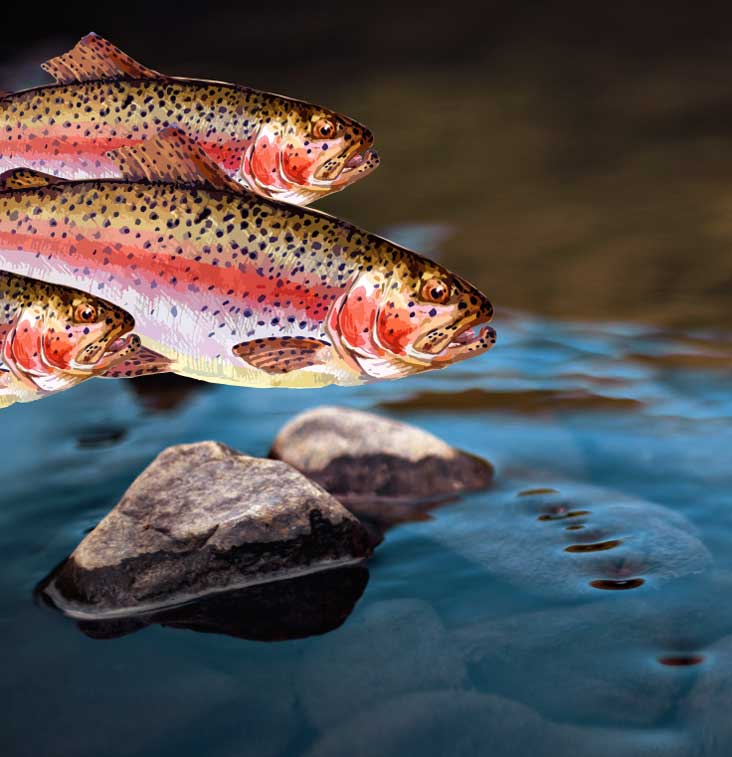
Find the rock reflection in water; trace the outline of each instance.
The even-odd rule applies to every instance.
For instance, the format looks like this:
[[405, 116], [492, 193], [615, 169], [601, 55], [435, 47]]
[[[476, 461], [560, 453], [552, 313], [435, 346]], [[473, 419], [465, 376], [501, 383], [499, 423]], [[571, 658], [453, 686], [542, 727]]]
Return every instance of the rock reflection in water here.
[[579, 412], [610, 412], [639, 410], [643, 407], [643, 403], [633, 398], [602, 395], [583, 390], [563, 390], [489, 391], [481, 389], [467, 389], [461, 392], [441, 392], [425, 391], [405, 399], [383, 401], [380, 406], [394, 412], [411, 412], [415, 411], [448, 412], [475, 410], [493, 410], [505, 413], [535, 414]]
[[[86, 635], [96, 639], [113, 639], [139, 631], [151, 625], [231, 636], [243, 639], [261, 641], [282, 641], [324, 634], [341, 626], [351, 613], [362, 595], [368, 582], [369, 572], [364, 566], [350, 566], [319, 572], [297, 578], [267, 583], [237, 590], [210, 595], [180, 606], [143, 614], [94, 620], [76, 619], [78, 628]], [[53, 573], [37, 587], [36, 594], [41, 602], [56, 609], [45, 590], [53, 578]]]

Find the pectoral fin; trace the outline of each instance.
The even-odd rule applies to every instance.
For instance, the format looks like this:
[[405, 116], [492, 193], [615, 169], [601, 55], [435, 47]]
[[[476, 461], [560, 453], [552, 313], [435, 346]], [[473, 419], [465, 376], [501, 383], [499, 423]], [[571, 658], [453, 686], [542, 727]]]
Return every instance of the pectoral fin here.
[[0, 192], [5, 191], [47, 186], [64, 182], [64, 180], [35, 170], [24, 168], [19, 168], [0, 173]]
[[217, 189], [226, 189], [241, 192], [242, 188], [223, 171], [204, 151], [197, 143], [182, 130], [171, 127], [160, 132], [157, 136], [138, 145], [116, 149], [107, 153], [107, 157], [113, 161], [127, 181], [154, 181], [202, 185]]
[[104, 373], [99, 374], [99, 378], [112, 379], [133, 378], [160, 373], [169, 372], [171, 361], [163, 356], [144, 347], [139, 347], [130, 358], [118, 363]]
[[161, 74], [142, 65], [103, 38], [91, 32], [84, 37], [68, 52], [43, 63], [41, 67], [53, 77], [58, 84], [68, 84], [76, 82], [125, 78], [136, 79], [145, 78], [149, 79], [164, 78]]
[[282, 374], [324, 363], [327, 356], [322, 354], [322, 350], [329, 348], [329, 343], [318, 339], [303, 337], [272, 337], [252, 340], [236, 345], [233, 349], [233, 353], [254, 367], [272, 374]]

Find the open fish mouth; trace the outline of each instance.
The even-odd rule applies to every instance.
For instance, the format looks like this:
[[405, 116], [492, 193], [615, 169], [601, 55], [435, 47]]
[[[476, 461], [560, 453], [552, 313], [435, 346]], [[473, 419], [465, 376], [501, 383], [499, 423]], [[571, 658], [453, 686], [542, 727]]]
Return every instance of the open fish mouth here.
[[314, 186], [332, 187], [345, 185], [350, 183], [357, 178], [364, 176], [377, 168], [380, 162], [379, 154], [370, 147], [358, 147], [348, 149], [330, 162], [335, 162], [334, 166], [327, 163], [316, 172], [313, 179]]
[[132, 334], [127, 336], [118, 338], [106, 345], [101, 344], [93, 348], [87, 348], [77, 360], [70, 361], [69, 365], [69, 369], [86, 373], [93, 371], [101, 366], [105, 366], [111, 361], [120, 356], [120, 354], [126, 351], [131, 351], [140, 345], [139, 336]]
[[467, 328], [455, 337], [449, 344], [447, 349], [458, 348], [480, 340], [483, 338], [489, 338], [495, 340], [496, 336], [495, 329], [485, 324], [483, 327], [473, 326]]
[[375, 150], [370, 148], [354, 153], [345, 163], [340, 175], [351, 173], [355, 170], [359, 170], [363, 171], [366, 167], [375, 168], [380, 161], [378, 154]]
[[436, 361], [453, 361], [472, 356], [489, 350], [494, 346], [497, 336], [495, 329], [485, 322], [466, 326], [456, 334], [452, 336], [448, 345], [430, 357]]

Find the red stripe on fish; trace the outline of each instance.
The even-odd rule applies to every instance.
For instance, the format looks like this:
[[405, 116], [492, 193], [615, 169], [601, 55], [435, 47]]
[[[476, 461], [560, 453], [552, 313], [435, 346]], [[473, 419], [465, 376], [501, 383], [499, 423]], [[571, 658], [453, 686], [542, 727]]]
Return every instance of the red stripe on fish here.
[[[0, 246], [10, 250], [21, 250], [44, 255], [52, 255], [81, 270], [97, 265], [97, 272], [104, 271], [109, 282], [116, 277], [123, 281], [130, 281], [140, 288], [145, 281], [149, 290], [161, 286], [183, 294], [192, 287], [216, 294], [225, 300], [234, 296], [239, 297], [241, 307], [251, 309], [253, 314], [264, 306], [285, 310], [289, 309], [301, 320], [323, 321], [330, 305], [345, 289], [326, 285], [300, 282], [257, 272], [254, 264], [239, 263], [238, 268], [222, 266], [189, 259], [178, 254], [155, 253], [136, 245], [122, 244], [119, 240], [125, 235], [101, 235], [99, 240], [81, 239], [67, 240], [49, 237], [54, 228], [34, 221], [35, 235], [0, 231]], [[98, 273], [99, 294], [103, 297], [104, 281]], [[190, 247], [200, 254], [200, 249]]]

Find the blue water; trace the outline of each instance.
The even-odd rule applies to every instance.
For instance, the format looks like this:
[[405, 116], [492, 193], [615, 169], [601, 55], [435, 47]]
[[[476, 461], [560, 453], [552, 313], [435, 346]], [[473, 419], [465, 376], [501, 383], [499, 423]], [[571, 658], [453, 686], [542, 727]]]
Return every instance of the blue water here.
[[[571, 324], [502, 312], [497, 319], [499, 343], [489, 355], [437, 373], [368, 388], [273, 391], [186, 385], [187, 395], [147, 384], [144, 396], [128, 382], [95, 380], [52, 399], [3, 411], [0, 504], [0, 646], [5, 652], [0, 676], [2, 755], [19, 756], [205, 755], [212, 757], [403, 755], [728, 755], [732, 732], [728, 714], [732, 699], [732, 553], [727, 546], [732, 535], [732, 406], [729, 389], [729, 345], [720, 335], [670, 333], [629, 324]], [[250, 454], [265, 455], [279, 428], [297, 412], [324, 403], [358, 407], [412, 422], [496, 464], [495, 487], [433, 511], [430, 517], [391, 529], [369, 564], [368, 584], [343, 625], [327, 633], [284, 642], [257, 641], [158, 625], [109, 639], [93, 639], [65, 617], [34, 600], [34, 589], [115, 503], [136, 475], [167, 445], [214, 438]], [[565, 547], [619, 541], [607, 550], [567, 551]], [[597, 581], [623, 586], [640, 579], [636, 588], [595, 588]], [[550, 487], [559, 493], [517, 494]]]

